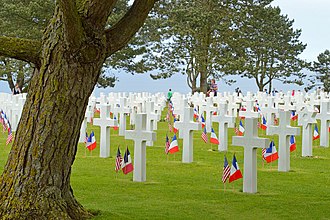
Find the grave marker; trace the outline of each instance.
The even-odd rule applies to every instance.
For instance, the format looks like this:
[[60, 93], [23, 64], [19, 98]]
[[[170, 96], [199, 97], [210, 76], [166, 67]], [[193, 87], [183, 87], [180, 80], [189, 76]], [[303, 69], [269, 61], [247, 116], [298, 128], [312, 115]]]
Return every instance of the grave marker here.
[[250, 193], [257, 193], [257, 148], [267, 148], [270, 142], [268, 138], [258, 138], [258, 130], [257, 126], [258, 118], [245, 118], [245, 131], [244, 136], [232, 136], [232, 144], [235, 146], [244, 146], [244, 163], [243, 186], [243, 192]]
[[290, 146], [289, 142], [291, 134], [292, 135], [300, 135], [300, 128], [292, 127], [290, 125], [290, 111], [280, 111], [279, 114], [280, 123], [279, 126], [269, 126], [268, 129], [268, 134], [270, 135], [277, 134], [279, 137], [278, 153], [279, 157], [278, 162], [278, 171], [288, 172], [290, 169]]
[[125, 135], [125, 139], [129, 139], [134, 141], [134, 162], [133, 181], [136, 182], [145, 182], [146, 180], [146, 141], [155, 141], [156, 139], [156, 133], [151, 131], [146, 131], [147, 117], [146, 113], [138, 113], [137, 115], [136, 113], [135, 124], [135, 130], [126, 130]]

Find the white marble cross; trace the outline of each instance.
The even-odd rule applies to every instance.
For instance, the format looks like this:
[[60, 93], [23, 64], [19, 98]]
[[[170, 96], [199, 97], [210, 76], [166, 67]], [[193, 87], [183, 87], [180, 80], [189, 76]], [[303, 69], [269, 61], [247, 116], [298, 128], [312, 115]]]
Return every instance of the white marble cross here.
[[138, 113], [137, 115], [136, 113], [135, 124], [135, 130], [126, 130], [125, 135], [125, 139], [129, 139], [134, 141], [134, 162], [133, 181], [136, 182], [145, 182], [146, 180], [146, 141], [155, 141], [156, 139], [156, 133], [151, 131], [146, 131], [147, 120], [147, 116], [146, 113]]
[[88, 113], [87, 108], [85, 114], [84, 119], [81, 125], [80, 132], [79, 143], [84, 143], [86, 140], [86, 136], [87, 120], [87, 115]]
[[304, 157], [308, 156], [312, 156], [312, 145], [313, 129], [312, 124], [313, 124], [317, 123], [316, 118], [316, 114], [318, 114], [314, 111], [310, 111], [307, 107], [303, 107], [303, 108], [300, 113], [298, 119], [298, 125], [302, 126], [302, 156]]
[[260, 113], [259, 112], [255, 112], [254, 109], [254, 105], [255, 101], [251, 99], [247, 99], [249, 100], [246, 100], [246, 111], [239, 111], [239, 115], [240, 117], [253, 118], [259, 118]]
[[292, 135], [300, 135], [300, 128], [290, 126], [290, 116], [291, 112], [289, 111], [280, 111], [279, 114], [280, 123], [279, 126], [272, 126], [272, 125], [268, 127], [268, 135], [272, 135], [277, 134], [279, 137], [278, 153], [279, 157], [278, 162], [278, 171], [288, 172], [290, 169], [290, 147], [289, 142], [291, 134]]
[[[146, 130], [149, 131], [157, 130], [157, 122], [159, 119], [159, 118], [158, 114], [155, 113], [154, 106], [154, 102], [152, 101], [148, 102], [146, 102], [146, 106], [147, 120]], [[147, 146], [153, 146], [153, 142], [151, 141], [147, 141]]]
[[326, 100], [322, 100], [320, 104], [320, 113], [319, 113], [316, 115], [316, 119], [319, 119], [321, 123], [320, 136], [320, 146], [325, 147], [329, 147], [329, 130], [330, 120], [330, 102], [329, 98], [326, 102]]
[[245, 118], [245, 131], [244, 136], [232, 136], [232, 145], [237, 146], [244, 146], [244, 163], [243, 186], [243, 192], [250, 193], [257, 193], [257, 148], [265, 148], [269, 146], [270, 141], [266, 138], [258, 138], [258, 128], [257, 126], [258, 118]]
[[267, 106], [265, 107], [263, 107], [262, 112], [266, 114], [267, 122], [268, 125], [274, 125], [274, 121], [275, 115], [278, 113], [278, 109], [274, 107], [274, 101], [275, 97], [268, 96], [267, 102]]
[[114, 120], [110, 118], [110, 105], [106, 104], [100, 104], [100, 118], [95, 118], [93, 121], [93, 125], [100, 126], [100, 156], [101, 158], [105, 158], [110, 156], [110, 127], [115, 126], [117, 126], [117, 120]]
[[183, 117], [180, 118], [181, 121], [177, 121], [174, 123], [174, 127], [178, 129], [183, 138], [183, 145], [182, 162], [185, 163], [189, 163], [193, 162], [193, 131], [196, 130], [201, 130], [202, 126], [200, 123], [196, 122], [193, 121], [193, 108], [191, 107], [185, 107]]
[[207, 97], [206, 100], [206, 107], [205, 105], [204, 109], [206, 113], [206, 120], [205, 122], [206, 126], [206, 130], [207, 132], [211, 132], [213, 112], [217, 111], [216, 110], [216, 107], [214, 107], [213, 102], [213, 98], [211, 97]]
[[285, 111], [291, 111], [296, 110], [296, 108], [291, 102], [291, 96], [287, 95], [288, 96], [284, 96], [284, 105], [281, 105], [280, 108], [281, 109]]
[[131, 113], [131, 109], [127, 107], [127, 98], [123, 97], [121, 98], [120, 99], [120, 103], [119, 110], [120, 108], [119, 115], [119, 122], [120, 120], [119, 129], [119, 134], [120, 136], [124, 136], [125, 135], [126, 125], [126, 118], [127, 114]]
[[213, 116], [212, 120], [213, 122], [217, 122], [219, 125], [218, 133], [219, 137], [219, 140], [218, 151], [227, 151], [228, 149], [228, 126], [233, 125], [235, 121], [235, 118], [236, 117], [227, 115], [228, 107], [228, 103], [226, 102], [219, 102], [218, 104], [219, 114], [215, 116]]

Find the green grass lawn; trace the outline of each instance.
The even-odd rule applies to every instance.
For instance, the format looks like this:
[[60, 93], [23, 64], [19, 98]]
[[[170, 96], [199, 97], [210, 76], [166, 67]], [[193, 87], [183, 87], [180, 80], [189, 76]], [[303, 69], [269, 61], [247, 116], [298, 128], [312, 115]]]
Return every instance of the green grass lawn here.
[[[181, 164], [181, 153], [165, 156], [164, 151], [165, 137], [168, 127], [166, 122], [158, 122], [157, 140], [152, 147], [147, 147], [147, 181], [143, 183], [132, 182], [132, 173], [125, 175], [121, 172], [117, 174], [114, 170], [116, 150], [119, 145], [123, 154], [127, 144], [134, 159], [133, 142], [118, 136], [118, 131], [111, 130], [111, 158], [98, 158], [99, 148], [95, 149], [91, 155], [88, 151], [85, 158], [85, 148], [83, 144], [79, 144], [79, 149], [72, 170], [71, 182], [75, 196], [82, 205], [88, 209], [99, 213], [94, 219], [330, 219], [330, 149], [317, 147], [319, 143], [315, 140], [313, 151], [314, 158], [301, 158], [301, 137], [296, 137], [297, 145], [297, 150], [291, 154], [291, 171], [287, 173], [277, 172], [277, 162], [262, 165], [261, 150], [258, 150], [258, 193], [254, 194], [242, 193], [242, 179], [226, 185], [226, 190], [221, 182], [224, 154], [217, 151], [211, 151], [211, 145], [203, 142], [200, 136], [202, 131], [194, 132], [194, 162], [190, 164]], [[231, 147], [231, 138], [229, 138], [230, 147], [227, 153], [228, 160], [231, 164], [233, 153], [235, 153], [241, 170], [244, 172], [243, 159], [243, 147]], [[11, 146], [5, 146], [5, 134], [0, 133], [0, 173], [2, 171]], [[99, 140], [99, 128], [88, 125], [88, 131], [94, 130], [97, 140]], [[234, 134], [233, 129], [228, 132], [230, 137]], [[182, 151], [182, 140], [178, 139], [179, 143]], [[273, 136], [274, 140], [277, 145], [277, 137]], [[217, 127], [214, 123], [214, 128], [217, 134]], [[261, 131], [259, 136], [264, 136]], [[218, 148], [214, 144], [213, 149]]]

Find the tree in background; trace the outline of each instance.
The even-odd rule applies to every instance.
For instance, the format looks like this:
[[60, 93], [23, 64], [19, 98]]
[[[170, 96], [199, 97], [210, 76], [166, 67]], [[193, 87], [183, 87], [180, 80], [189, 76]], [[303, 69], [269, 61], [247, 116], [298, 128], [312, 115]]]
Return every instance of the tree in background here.
[[0, 56], [8, 57], [24, 61], [34, 65], [35, 71], [30, 82], [27, 99], [23, 109], [13, 145], [3, 173], [0, 178], [0, 219], [84, 219], [92, 216], [78, 202], [74, 197], [70, 182], [71, 167], [76, 155], [81, 124], [83, 120], [88, 100], [100, 76], [102, 67], [106, 59], [124, 47], [143, 24], [156, 0], [135, 0], [130, 8], [111, 26], [107, 25], [108, 18], [114, 11], [117, 0], [101, 0], [79, 1], [56, 0], [53, 13], [41, 38], [35, 39], [3, 36], [0, 32]]
[[158, 3], [158, 7], [155, 7], [152, 15], [147, 21], [139, 36], [143, 39], [148, 39], [147, 42], [153, 42], [146, 45], [146, 53], [139, 57], [139, 63], [141, 67], [141, 72], [147, 72], [151, 70], [158, 72], [151, 74], [153, 79], [167, 78], [175, 74], [183, 74], [187, 76], [187, 83], [193, 92], [199, 90], [206, 93], [207, 89], [207, 79], [211, 76], [218, 79], [223, 77], [222, 69], [232, 56], [228, 55], [230, 51], [225, 41], [226, 37], [228, 37], [230, 24], [229, 1], [209, 0], [177, 1], [167, 0]]
[[[47, 25], [54, 11], [54, 0], [35, 0], [31, 1], [9, 0], [2, 0], [0, 3], [0, 31], [1, 35], [11, 37], [18, 37], [28, 39], [41, 39], [43, 32]], [[11, 91], [12, 90], [16, 81], [19, 85], [20, 89], [25, 93], [26, 91], [35, 67], [33, 63], [29, 63], [22, 61], [9, 58], [0, 58], [0, 80], [7, 81]], [[109, 66], [115, 67], [114, 62], [105, 65], [96, 86], [102, 88], [110, 87], [114, 87], [117, 78], [112, 74], [107, 73], [106, 70]], [[124, 15], [122, 14], [128, 10], [128, 1], [120, 0], [114, 8], [115, 16], [109, 17], [109, 22], [115, 22], [117, 17], [118, 18]], [[119, 59], [113, 59], [116, 61], [122, 58], [124, 57], [116, 55]], [[118, 62], [117, 66], [121, 64]], [[122, 63], [126, 63], [123, 60]]]
[[271, 91], [273, 81], [278, 80], [284, 83], [293, 83], [302, 84], [301, 80], [304, 75], [302, 71], [307, 64], [297, 56], [302, 53], [306, 46], [299, 41], [301, 30], [296, 30], [292, 28], [293, 21], [280, 14], [280, 9], [270, 6], [271, 0], [206, 0], [180, 1], [166, 0], [159, 3], [137, 37], [149, 44], [141, 44], [136, 47], [140, 49], [142, 55], [134, 57], [136, 62], [131, 65], [137, 67], [134, 71], [141, 72], [158, 72], [150, 74], [153, 79], [169, 78], [174, 74], [183, 74], [187, 76], [187, 83], [193, 92], [199, 90], [203, 92], [207, 92], [207, 79], [211, 77], [232, 83], [226, 76], [237, 75], [254, 79], [259, 89], [263, 90], [266, 85]]
[[315, 73], [310, 80], [310, 83], [307, 88], [308, 90], [313, 88], [317, 86], [323, 86], [325, 92], [330, 92], [330, 52], [329, 50], [325, 50], [324, 52], [319, 54], [317, 58], [318, 61], [314, 61], [312, 66], [311, 66], [310, 70], [315, 72]]
[[254, 79], [258, 87], [259, 91], [263, 91], [266, 85], [271, 92], [273, 80], [277, 80], [286, 83], [295, 83], [301, 85], [303, 84], [302, 79], [305, 76], [301, 70], [308, 65], [298, 57], [304, 50], [306, 46], [298, 40], [302, 30], [293, 30], [293, 20], [289, 20], [287, 16], [281, 15], [280, 8], [267, 5], [257, 5], [253, 2], [247, 1], [247, 4], [237, 9], [240, 16], [238, 16], [240, 21], [236, 22], [235, 30], [239, 37], [235, 43], [240, 46], [238, 52], [241, 56], [240, 65], [236, 65], [237, 69], [236, 73], [243, 77]]
[[[2, 0], [0, 3], [0, 32], [3, 36], [24, 38], [31, 39], [40, 39], [42, 36], [42, 32], [45, 28], [54, 10], [54, 1], [42, 0], [25, 1], [11, 0]], [[0, 57], [0, 80], [9, 82], [8, 83], [10, 90], [12, 90], [17, 82], [22, 92], [26, 92], [30, 80], [34, 70], [34, 66], [33, 63], [27, 63], [27, 62], [5, 57]]]

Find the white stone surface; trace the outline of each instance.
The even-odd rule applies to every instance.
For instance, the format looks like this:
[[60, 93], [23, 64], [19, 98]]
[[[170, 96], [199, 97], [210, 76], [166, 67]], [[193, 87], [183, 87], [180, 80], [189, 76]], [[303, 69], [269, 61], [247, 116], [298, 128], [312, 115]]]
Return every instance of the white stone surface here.
[[321, 124], [320, 133], [320, 146], [323, 147], [329, 147], [329, 129], [328, 131], [330, 124], [330, 100], [322, 100], [320, 104], [320, 114], [319, 112], [316, 116], [316, 119], [319, 119]]
[[174, 127], [178, 128], [180, 133], [182, 134], [183, 140], [183, 145], [182, 162], [185, 163], [189, 163], [193, 162], [193, 131], [196, 130], [201, 130], [202, 128], [201, 124], [193, 121], [193, 108], [191, 107], [185, 107], [183, 117], [181, 117], [181, 121], [177, 121], [174, 123]]
[[243, 192], [250, 193], [257, 193], [257, 148], [267, 148], [270, 142], [268, 138], [258, 138], [258, 130], [257, 126], [258, 118], [245, 118], [245, 131], [244, 136], [232, 136], [232, 144], [235, 146], [244, 146], [244, 163], [243, 186]]
[[115, 126], [117, 126], [117, 120], [114, 120], [109, 117], [110, 115], [110, 105], [106, 104], [101, 104], [99, 105], [100, 111], [100, 118], [96, 118], [93, 120], [93, 124], [97, 126], [100, 126], [100, 157], [103, 158], [110, 157], [110, 127]]
[[219, 127], [218, 131], [219, 143], [218, 147], [218, 151], [222, 152], [223, 151], [227, 151], [228, 149], [228, 127], [230, 127], [230, 125], [233, 125], [235, 120], [235, 117], [227, 115], [228, 110], [228, 106], [227, 102], [221, 102], [219, 103], [218, 104], [218, 115], [214, 116], [213, 116], [212, 120], [213, 122], [217, 122]]
[[268, 127], [268, 135], [274, 135], [274, 134], [278, 135], [279, 139], [278, 152], [279, 157], [278, 162], [278, 171], [287, 172], [290, 170], [290, 146], [289, 142], [291, 134], [292, 135], [300, 135], [300, 128], [290, 126], [290, 116], [291, 112], [289, 111], [280, 111], [279, 114], [280, 123], [279, 126], [272, 126], [272, 125]]
[[302, 156], [304, 157], [308, 156], [312, 156], [312, 145], [313, 129], [312, 125], [316, 123], [317, 123], [316, 118], [316, 112], [308, 110], [307, 106], [306, 108], [305, 106], [300, 112], [298, 119], [298, 125], [302, 126]]
[[138, 113], [137, 115], [136, 113], [135, 126], [135, 130], [126, 130], [125, 135], [125, 139], [129, 139], [134, 141], [134, 162], [133, 181], [136, 182], [145, 182], [146, 180], [146, 141], [155, 141], [156, 139], [156, 133], [151, 131], [146, 131], [147, 119], [147, 115], [144, 113]]

